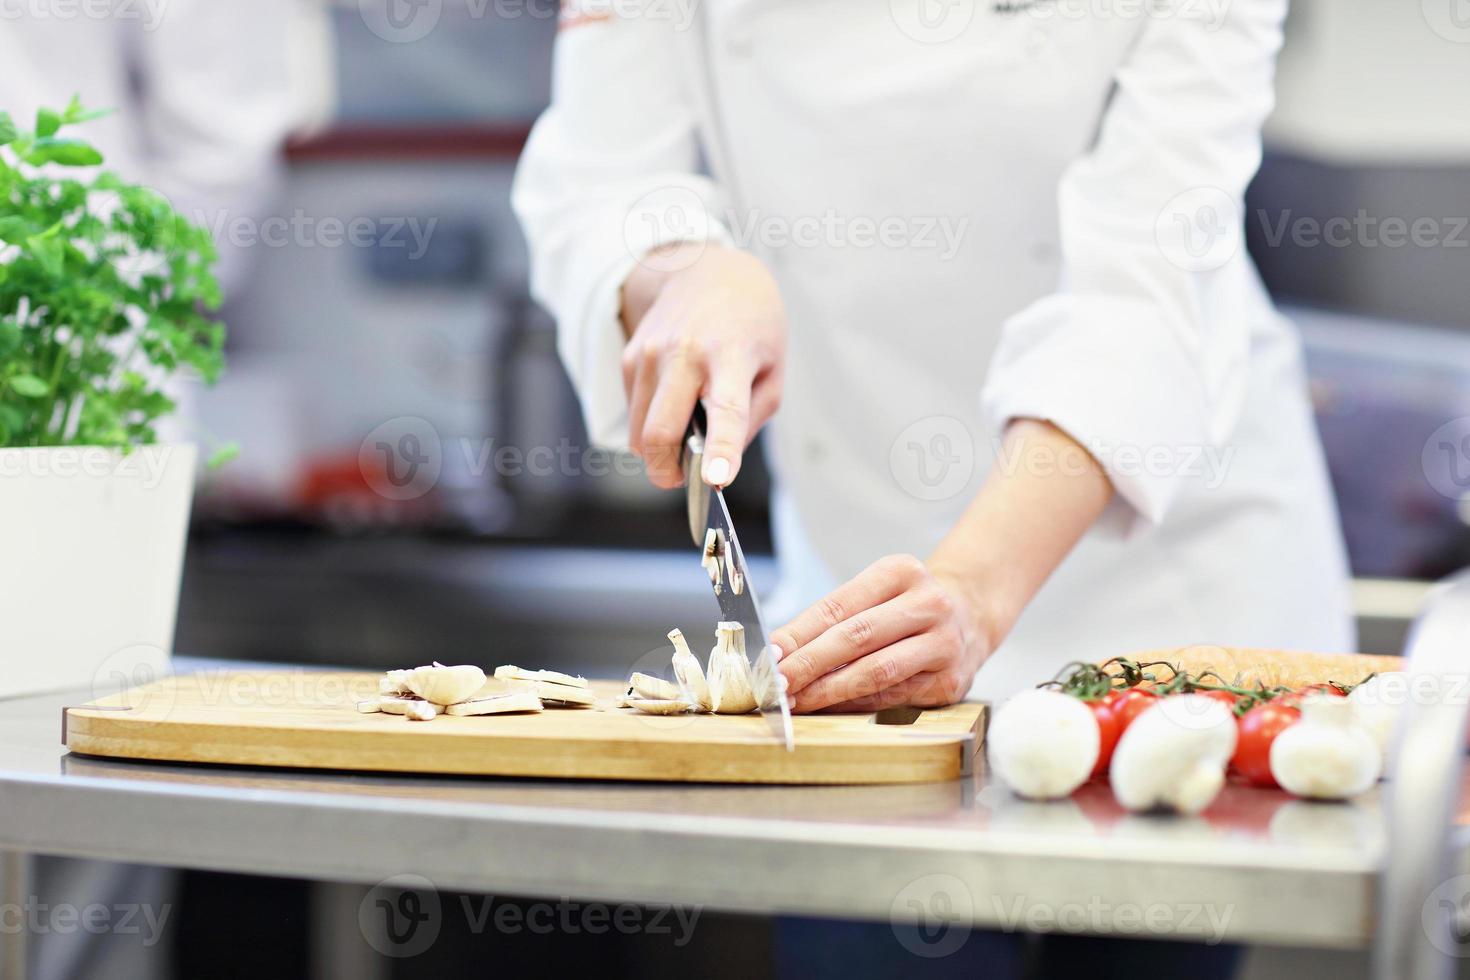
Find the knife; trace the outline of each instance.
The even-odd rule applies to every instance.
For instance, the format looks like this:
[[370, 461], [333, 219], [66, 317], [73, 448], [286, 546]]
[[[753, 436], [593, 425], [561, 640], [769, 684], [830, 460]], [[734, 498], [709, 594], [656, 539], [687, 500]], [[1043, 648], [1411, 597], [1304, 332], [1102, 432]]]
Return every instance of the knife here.
[[[789, 752], [796, 748], [785, 678], [777, 668], [776, 648], [770, 644], [743, 553], [722, 490], [707, 485], [702, 478], [702, 463], [706, 422], [703, 406], [697, 403], [685, 442], [683, 456], [683, 471], [686, 483], [689, 526], [694, 543], [703, 552], [710, 530], [715, 531], [720, 544], [729, 553], [720, 555], [720, 583], [713, 586], [723, 620], [740, 623], [745, 632], [747, 650], [756, 649], [751, 671], [754, 692], [761, 712], [776, 737]], [[731, 583], [737, 575], [742, 585], [738, 593]]]

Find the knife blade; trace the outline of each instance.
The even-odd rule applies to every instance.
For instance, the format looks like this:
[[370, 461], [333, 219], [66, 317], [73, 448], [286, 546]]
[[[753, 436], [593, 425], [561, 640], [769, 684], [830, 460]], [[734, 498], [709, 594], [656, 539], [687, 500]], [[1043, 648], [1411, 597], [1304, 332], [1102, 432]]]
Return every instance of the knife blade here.
[[[776, 650], [770, 643], [743, 552], [722, 491], [705, 484], [701, 476], [704, 447], [705, 416], [702, 406], [697, 405], [685, 444], [683, 466], [688, 498], [688, 517], [693, 541], [702, 552], [710, 531], [714, 531], [726, 553], [719, 556], [721, 567], [718, 584], [712, 583], [723, 621], [739, 622], [745, 631], [747, 651], [756, 650], [751, 665], [752, 684], [760, 711], [774, 734], [790, 752], [795, 748], [789, 701], [786, 695], [786, 680], [777, 667]], [[734, 586], [737, 578], [741, 587], [737, 590]]]

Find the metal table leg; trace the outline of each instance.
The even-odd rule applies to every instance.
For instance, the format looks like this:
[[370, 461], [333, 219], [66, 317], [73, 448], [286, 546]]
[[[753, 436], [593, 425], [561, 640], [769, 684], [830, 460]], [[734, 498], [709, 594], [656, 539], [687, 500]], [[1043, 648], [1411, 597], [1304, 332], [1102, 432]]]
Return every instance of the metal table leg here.
[[[32, 857], [25, 852], [0, 851], [0, 927], [6, 931], [0, 932], [0, 980], [25, 980], [27, 973], [28, 938], [25, 931], [26, 911], [32, 889]], [[13, 933], [9, 931], [12, 925], [20, 925]]]
[[1470, 882], [1441, 902], [1433, 893], [1454, 874], [1450, 842], [1462, 785], [1467, 715], [1470, 707], [1470, 577], [1470, 570], [1448, 580], [1435, 590], [1409, 636], [1407, 648], [1410, 699], [1396, 733], [1389, 780], [1385, 785], [1387, 852], [1381, 880], [1373, 962], [1377, 980], [1441, 980], [1453, 974], [1460, 915], [1470, 901]]

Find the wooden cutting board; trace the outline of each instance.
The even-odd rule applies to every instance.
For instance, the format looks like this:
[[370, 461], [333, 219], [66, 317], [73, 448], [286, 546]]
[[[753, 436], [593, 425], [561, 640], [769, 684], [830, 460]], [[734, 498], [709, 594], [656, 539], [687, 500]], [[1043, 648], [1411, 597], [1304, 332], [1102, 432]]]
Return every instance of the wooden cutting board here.
[[905, 719], [867, 714], [798, 716], [794, 719], [796, 750], [787, 753], [760, 716], [646, 716], [614, 704], [623, 687], [615, 682], [593, 682], [598, 708], [548, 709], [538, 714], [467, 717], [441, 716], [423, 723], [392, 715], [358, 713], [355, 702], [376, 696], [378, 675], [335, 672], [203, 672], [174, 676], [64, 711], [63, 742], [72, 752], [115, 758], [237, 765], [440, 774], [735, 783], [834, 784], [914, 783], [954, 779], [966, 772], [979, 744], [985, 707], [973, 702], [905, 714], [908, 724], [879, 723]]

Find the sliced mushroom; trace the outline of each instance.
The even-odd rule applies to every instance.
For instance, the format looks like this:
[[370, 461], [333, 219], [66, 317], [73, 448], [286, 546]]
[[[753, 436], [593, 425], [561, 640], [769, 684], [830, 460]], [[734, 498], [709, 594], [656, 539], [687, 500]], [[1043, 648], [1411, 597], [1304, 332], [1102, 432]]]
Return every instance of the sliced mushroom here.
[[659, 700], [678, 700], [682, 697], [679, 688], [674, 684], [664, 679], [640, 672], [634, 672], [630, 677], [629, 683], [628, 696], [636, 696], [641, 698]]
[[508, 680], [504, 682], [508, 690], [514, 693], [528, 693], [536, 695], [549, 707], [579, 706], [593, 706], [597, 698], [590, 689], [533, 680]]
[[445, 706], [469, 699], [477, 694], [484, 685], [486, 678], [484, 671], [476, 665], [446, 666], [437, 663], [431, 666], [418, 667], [412, 671], [408, 684], [413, 693], [427, 701]]
[[582, 676], [575, 676], [552, 670], [531, 670], [512, 665], [502, 665], [495, 669], [494, 678], [507, 681], [521, 681], [544, 682], [586, 689], [590, 683]]
[[385, 695], [398, 695], [410, 693], [409, 680], [413, 672], [406, 669], [404, 670], [389, 670], [379, 680], [378, 693]]
[[421, 703], [421, 699], [414, 696], [384, 695], [378, 699], [378, 707], [381, 712], [389, 714], [402, 715], [407, 713], [409, 706], [417, 703]]
[[427, 701], [415, 701], [407, 704], [407, 709], [404, 713], [410, 721], [431, 721], [438, 715], [438, 710], [434, 704]]
[[737, 622], [720, 622], [717, 626], [717, 643], [710, 653], [708, 679], [713, 711], [720, 714], [745, 714], [756, 709], [757, 703], [753, 690], [750, 664], [746, 657], [743, 626]]
[[377, 697], [372, 699], [358, 701], [356, 705], [357, 712], [367, 714], [381, 712], [380, 700]]
[[626, 707], [633, 708], [645, 714], [664, 715], [674, 715], [688, 713], [693, 707], [690, 702], [679, 699], [655, 699], [626, 696], [621, 699], [620, 704]]
[[451, 705], [444, 709], [444, 714], [456, 716], [478, 716], [496, 714], [526, 712], [539, 712], [543, 710], [543, 703], [539, 697], [530, 692], [515, 692], [470, 700]]
[[698, 660], [689, 647], [681, 631], [676, 628], [668, 632], [668, 637], [675, 647], [672, 664], [680, 689], [682, 699], [689, 701], [698, 711], [709, 712], [713, 704], [709, 686], [703, 669]]
[[706, 535], [701, 564], [708, 574], [716, 595], [720, 594], [722, 590], [722, 571], [723, 559], [726, 549], [723, 533], [718, 528], [709, 528]]

